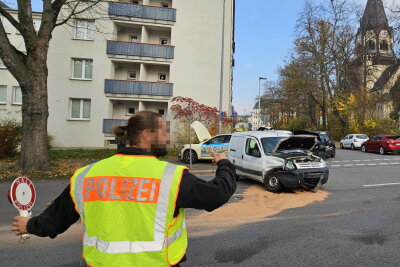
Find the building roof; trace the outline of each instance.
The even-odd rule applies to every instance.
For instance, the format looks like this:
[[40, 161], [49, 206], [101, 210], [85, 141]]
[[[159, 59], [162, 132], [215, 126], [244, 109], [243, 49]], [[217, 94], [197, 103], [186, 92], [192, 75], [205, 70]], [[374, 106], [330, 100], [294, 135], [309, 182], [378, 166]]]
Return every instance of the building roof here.
[[388, 20], [387, 18], [382, 0], [368, 0], [363, 16], [361, 19], [361, 23], [360, 28], [361, 32], [364, 33], [367, 31], [372, 30], [378, 33], [379, 32], [383, 30], [388, 30], [389, 33], [391, 33], [391, 29], [389, 26]]
[[4, 2], [0, 0], [0, 7], [5, 8], [9, 8]]
[[369, 91], [373, 92], [377, 92], [383, 90], [387, 85], [387, 84], [391, 79], [396, 78], [397, 75], [399, 75], [398, 72], [400, 68], [400, 62], [396, 62], [398, 63], [392, 65], [387, 68], [386, 69], [378, 79], [375, 84], [373, 88]]

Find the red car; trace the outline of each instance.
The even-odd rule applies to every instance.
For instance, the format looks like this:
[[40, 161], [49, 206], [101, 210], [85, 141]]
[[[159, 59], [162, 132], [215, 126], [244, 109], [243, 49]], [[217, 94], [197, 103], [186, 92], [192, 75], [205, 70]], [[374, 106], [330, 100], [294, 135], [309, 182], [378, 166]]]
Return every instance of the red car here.
[[388, 152], [399, 153], [400, 153], [400, 136], [390, 135], [379, 135], [371, 138], [367, 141], [362, 144], [361, 148], [363, 152], [378, 152], [382, 155], [383, 155]]

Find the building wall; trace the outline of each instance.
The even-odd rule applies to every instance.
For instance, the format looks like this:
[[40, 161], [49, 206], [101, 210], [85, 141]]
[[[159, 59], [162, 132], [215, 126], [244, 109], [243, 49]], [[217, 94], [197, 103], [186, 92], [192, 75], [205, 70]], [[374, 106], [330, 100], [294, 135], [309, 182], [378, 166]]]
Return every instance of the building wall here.
[[[220, 90], [222, 30], [222, 1], [208, 0], [160, 0], [144, 0], [139, 2], [148, 5], [159, 6], [163, 3], [169, 3], [169, 6], [175, 8], [177, 14], [175, 23], [136, 19], [123, 20], [119, 18], [95, 20], [94, 40], [76, 40], [74, 27], [65, 26], [55, 28], [48, 55], [48, 67], [49, 71], [48, 82], [49, 104], [48, 132], [53, 138], [53, 147], [104, 147], [108, 140], [113, 139], [111, 134], [103, 132], [103, 119], [128, 119], [127, 108], [134, 107], [136, 111], [149, 110], [157, 112], [163, 110], [169, 119], [168, 110], [171, 104], [168, 100], [175, 96], [189, 97], [208, 106], [218, 107]], [[175, 54], [172, 60], [167, 59], [114, 56], [107, 55], [107, 40], [130, 41], [129, 35], [138, 35], [138, 42], [160, 44], [160, 38], [169, 38], [169, 44], [175, 46]], [[126, 80], [128, 71], [136, 71], [136, 80], [146, 82], [158, 82], [160, 73], [166, 73], [166, 82], [173, 84], [173, 96], [169, 97], [153, 95], [105, 95], [105, 79]], [[233, 27], [233, 0], [227, 0], [226, 4], [223, 86], [223, 111], [230, 112], [232, 91], [231, 70]], [[93, 59], [93, 79], [83, 80], [73, 78], [73, 59]], [[71, 99], [91, 100], [90, 119], [71, 119]], [[0, 84], [5, 83], [10, 89], [18, 84], [11, 76], [7, 70], [0, 69]], [[8, 111], [20, 111], [20, 106], [0, 105], [0, 109], [5, 106]], [[13, 42], [20, 47], [23, 42], [21, 36], [13, 35]], [[87, 14], [82, 14], [82, 18], [91, 19]], [[108, 10], [106, 2], [101, 10]]]

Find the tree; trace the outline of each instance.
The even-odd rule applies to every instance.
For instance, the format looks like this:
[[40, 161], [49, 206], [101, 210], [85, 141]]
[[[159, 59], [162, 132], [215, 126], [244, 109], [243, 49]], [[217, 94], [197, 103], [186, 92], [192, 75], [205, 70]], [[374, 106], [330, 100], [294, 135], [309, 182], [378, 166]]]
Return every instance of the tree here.
[[41, 18], [41, 24], [39, 30], [36, 32], [33, 22], [33, 17], [31, 1], [25, 0], [17, 0], [18, 7], [17, 14], [17, 18], [13, 16], [13, 11], [0, 5], [0, 14], [16, 28], [23, 38], [26, 50], [26, 54], [16, 48], [10, 41], [5, 31], [2, 21], [0, 19], [0, 57], [9, 71], [19, 83], [22, 93], [22, 139], [20, 161], [19, 166], [23, 172], [27, 172], [33, 170], [44, 170], [48, 168], [48, 138], [47, 133], [48, 105], [47, 76], [48, 78], [47, 58], [49, 47], [49, 43], [52, 37], [53, 30], [58, 26], [66, 24], [76, 15], [90, 13], [89, 15], [100, 13], [93, 8], [99, 5], [100, 0], [94, 1], [73, 0], [69, 1], [65, 0], [43, 0], [43, 10]]

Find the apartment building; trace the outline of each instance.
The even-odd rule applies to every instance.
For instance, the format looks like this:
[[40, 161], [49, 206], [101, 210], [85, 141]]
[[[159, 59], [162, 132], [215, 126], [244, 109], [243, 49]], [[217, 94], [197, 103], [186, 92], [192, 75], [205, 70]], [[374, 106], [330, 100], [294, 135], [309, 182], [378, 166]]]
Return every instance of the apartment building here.
[[[234, 44], [234, 0], [141, 0], [125, 2], [107, 1], [89, 16], [83, 14], [76, 16], [68, 24], [55, 29], [48, 56], [49, 119], [48, 133], [53, 136], [53, 147], [108, 147], [115, 142], [110, 129], [115, 125], [123, 125], [131, 115], [138, 111], [149, 110], [159, 113], [171, 119], [169, 110], [173, 96], [189, 97], [205, 105], [218, 107], [220, 99], [220, 84], [222, 79], [223, 99], [222, 110], [230, 114], [232, 109], [232, 75]], [[21, 103], [20, 90], [16, 81], [0, 63], [0, 109], [3, 115], [6, 110], [18, 115]], [[6, 22], [10, 40], [23, 51], [22, 37]], [[40, 26], [40, 13], [35, 13], [35, 25]]]

